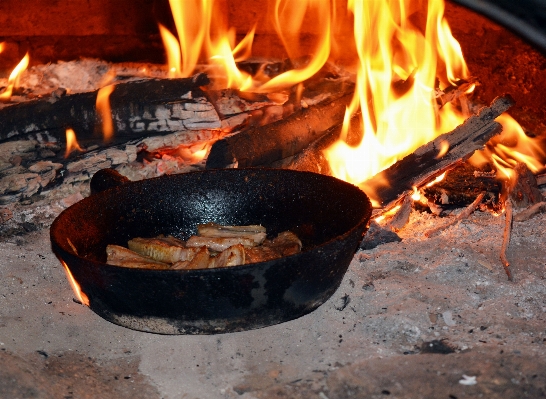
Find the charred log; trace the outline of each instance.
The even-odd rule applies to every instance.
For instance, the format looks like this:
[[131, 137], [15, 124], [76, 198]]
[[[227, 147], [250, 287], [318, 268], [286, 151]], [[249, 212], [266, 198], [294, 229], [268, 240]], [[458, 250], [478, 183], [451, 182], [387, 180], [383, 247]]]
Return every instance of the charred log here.
[[[502, 126], [494, 120], [513, 105], [514, 101], [508, 94], [494, 100], [490, 107], [483, 107], [477, 115], [472, 116], [451, 132], [439, 136], [434, 140], [419, 148], [411, 154], [400, 160], [384, 171], [363, 183], [362, 185], [374, 188], [378, 200], [383, 207], [398, 199], [400, 195], [411, 190], [414, 186], [419, 187], [436, 176], [453, 168], [472, 155], [474, 151], [482, 148], [489, 139], [502, 131]], [[440, 157], [438, 155], [443, 142], [447, 142], [449, 147], [448, 153]], [[384, 181], [388, 181], [389, 185], [385, 187]]]
[[[120, 144], [130, 139], [161, 134], [168, 132], [220, 127], [220, 120], [213, 106], [209, 102], [200, 87], [209, 83], [208, 77], [202, 73], [191, 78], [179, 79], [149, 79], [116, 84], [109, 98], [114, 128], [114, 136], [107, 144]], [[65, 130], [70, 127], [76, 132], [79, 143], [84, 146], [92, 144], [100, 146], [102, 136], [101, 129], [102, 120], [96, 108], [97, 91], [35, 100], [6, 107], [0, 110], [0, 141], [28, 139], [43, 143], [57, 144], [65, 142]]]
[[321, 137], [331, 128], [342, 122], [346, 107], [352, 98], [352, 94], [347, 94], [340, 98], [327, 103], [322, 103], [307, 109], [301, 109], [288, 117], [266, 126], [250, 128], [238, 134], [217, 141], [212, 147], [206, 163], [206, 168], [224, 168], [235, 164], [239, 167], [248, 167], [268, 165], [274, 162], [294, 155], [300, 152], [311, 143]]
[[[381, 206], [385, 207], [397, 201], [414, 186], [419, 187], [445, 171], [450, 170], [460, 165], [473, 154], [475, 150], [482, 148], [489, 139], [502, 131], [502, 126], [494, 120], [514, 104], [513, 100], [508, 94], [494, 100], [490, 107], [483, 107], [477, 115], [473, 115], [453, 131], [440, 136], [394, 164], [390, 167], [362, 184], [362, 188], [370, 187], [375, 189], [376, 198]], [[326, 174], [331, 174], [328, 163], [322, 151], [337, 140], [341, 132], [341, 126], [336, 126], [330, 130], [328, 134], [313, 143], [299, 155], [275, 164], [289, 169], [302, 170]], [[449, 143], [449, 149], [445, 155], [438, 157], [442, 142]], [[468, 203], [473, 201], [479, 192], [489, 190], [471, 188], [474, 194]], [[358, 117], [352, 120], [354, 126], [358, 127]], [[499, 188], [490, 187], [492, 192], [498, 192]], [[389, 186], [384, 185], [384, 181], [390, 182]]]
[[502, 188], [502, 183], [496, 177], [496, 173], [482, 173], [466, 162], [457, 166], [448, 172], [443, 180], [431, 186], [423, 188], [423, 193], [429, 201], [443, 208], [457, 207], [466, 206], [472, 203], [481, 192], [485, 192], [483, 202], [487, 204], [492, 208], [496, 210], [500, 207], [499, 201]]

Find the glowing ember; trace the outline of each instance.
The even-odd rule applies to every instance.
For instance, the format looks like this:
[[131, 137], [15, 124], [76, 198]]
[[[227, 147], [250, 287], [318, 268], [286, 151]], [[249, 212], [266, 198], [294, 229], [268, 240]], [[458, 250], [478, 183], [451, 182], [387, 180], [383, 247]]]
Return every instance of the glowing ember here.
[[411, 199], [412, 197], [413, 201], [417, 201], [416, 202], [421, 200], [421, 194], [417, 188], [417, 187], [414, 186], [413, 189], [413, 193], [411, 195]]
[[80, 286], [73, 276], [65, 262], [61, 260], [61, 262], [63, 266], [68, 280], [70, 284], [76, 298], [79, 302], [87, 306], [89, 306], [90, 305], [88, 296], [82, 291]]
[[97, 111], [101, 117], [102, 123], [103, 138], [105, 142], [109, 142], [113, 136], [114, 130], [109, 98], [115, 87], [114, 85], [110, 85], [102, 88], [97, 92], [96, 107]]
[[443, 173], [435, 178], [435, 179], [430, 182], [426, 184], [426, 187], [430, 187], [441, 181], [445, 178], [446, 174], [446, 172]]
[[[29, 62], [29, 54], [27, 53], [11, 73], [8, 79], [8, 86], [4, 92], [0, 94], [0, 101], [9, 101], [13, 93], [13, 90], [19, 86], [19, 80], [22, 73], [27, 69]], [[0, 48], [0, 52], [2, 52], [4, 47], [2, 42], [2, 46]]]
[[76, 135], [73, 129], [67, 129], [66, 132], [66, 145], [65, 158], [67, 158], [70, 154], [72, 152], [76, 150], [82, 152], [83, 150], [78, 143], [76, 137]]

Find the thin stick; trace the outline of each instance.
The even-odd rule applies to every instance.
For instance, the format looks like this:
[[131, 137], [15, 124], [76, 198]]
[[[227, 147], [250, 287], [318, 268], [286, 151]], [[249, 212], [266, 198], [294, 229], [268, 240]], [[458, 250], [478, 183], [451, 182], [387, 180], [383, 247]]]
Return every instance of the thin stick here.
[[530, 219], [535, 215], [539, 213], [544, 212], [546, 211], [546, 202], [542, 200], [542, 202], [537, 203], [526, 209], [518, 213], [514, 216], [514, 221], [521, 222], [526, 221]]
[[482, 201], [486, 193], [485, 191], [479, 194], [472, 204], [467, 207], [453, 219], [447, 223], [429, 230], [423, 234], [427, 237], [431, 237], [437, 233], [442, 231], [461, 220], [469, 217], [470, 215], [477, 207]]
[[510, 269], [510, 264], [506, 256], [506, 253], [510, 242], [511, 234], [513, 219], [513, 209], [512, 202], [510, 198], [508, 198], [505, 203], [505, 226], [502, 245], [501, 248], [500, 258], [503, 265], [509, 281], [513, 281], [512, 275]]

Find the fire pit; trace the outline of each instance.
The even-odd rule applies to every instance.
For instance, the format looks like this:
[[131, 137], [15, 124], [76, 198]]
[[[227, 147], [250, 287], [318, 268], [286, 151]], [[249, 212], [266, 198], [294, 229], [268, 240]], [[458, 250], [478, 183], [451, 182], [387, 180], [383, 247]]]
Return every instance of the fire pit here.
[[[328, 397], [411, 395], [419, 391], [432, 397], [458, 397], [473, 396], [503, 397], [540, 396], [544, 392], [544, 342], [544, 214], [539, 214], [523, 223], [515, 221], [507, 254], [515, 280], [509, 283], [498, 260], [506, 219], [487, 212], [473, 212], [462, 218], [447, 215], [452, 205], [441, 202], [458, 198], [452, 182], [423, 189], [434, 192], [438, 208], [403, 198], [399, 218], [409, 216], [398, 232], [373, 223], [370, 236], [381, 240], [363, 243], [334, 296], [313, 312], [295, 320], [261, 329], [213, 336], [164, 336], [141, 333], [107, 322], [73, 300], [74, 294], [66, 283], [62, 266], [50, 252], [48, 232], [42, 231], [63, 208], [87, 195], [91, 157], [95, 168], [117, 166], [122, 153], [112, 150], [103, 157], [99, 152], [105, 150], [101, 134], [93, 143], [79, 143], [85, 155], [74, 149], [65, 160], [64, 136], [59, 136], [57, 148], [45, 140], [32, 144], [30, 152], [11, 153], [4, 161], [22, 173], [32, 153], [57, 154], [53, 164], [26, 175], [25, 183], [36, 191], [34, 195], [21, 195], [2, 206], [3, 233], [0, 299], [4, 300], [0, 324], [1, 389], [13, 398], [39, 391], [55, 396], [85, 396], [146, 398], [187, 396], [221, 398], [256, 397]], [[494, 98], [508, 91], [516, 101], [510, 112], [522, 125], [540, 139], [543, 129], [543, 100], [539, 87], [544, 87], [543, 58], [508, 32], [449, 3], [446, 13], [473, 75], [483, 81], [473, 96], [474, 102], [489, 106]], [[125, 158], [143, 165], [178, 164], [172, 152], [161, 152], [172, 138], [162, 138], [160, 146], [128, 144]], [[480, 170], [476, 176], [470, 167], [460, 181], [482, 181], [486, 199], [499, 198], [504, 185], [492, 177], [492, 170]], [[473, 187], [465, 193], [464, 207], [482, 193]], [[9, 65], [9, 72], [27, 51], [22, 47]], [[37, 175], [45, 182], [52, 176], [50, 188], [40, 186]], [[280, 115], [279, 108], [269, 103], [271, 115]], [[203, 148], [184, 147], [191, 156]], [[438, 227], [445, 228], [425, 239], [425, 234]], [[196, 133], [201, 140], [218, 139]], [[166, 169], [154, 168], [154, 173], [163, 173]], [[8, 46], [2, 55], [15, 50]], [[444, 227], [445, 220], [456, 222]]]

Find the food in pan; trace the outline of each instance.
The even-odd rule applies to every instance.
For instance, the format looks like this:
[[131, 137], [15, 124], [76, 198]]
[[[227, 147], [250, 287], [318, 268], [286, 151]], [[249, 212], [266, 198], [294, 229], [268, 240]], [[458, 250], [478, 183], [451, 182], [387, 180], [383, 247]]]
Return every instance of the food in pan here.
[[197, 225], [198, 235], [192, 236], [186, 242], [171, 236], [160, 236], [152, 238], [143, 238], [139, 237], [129, 240], [127, 248], [116, 245], [108, 245], [106, 250], [107, 254], [107, 263], [114, 265], [132, 268], [174, 269], [202, 269], [235, 266], [272, 260], [300, 252], [302, 247], [300, 239], [293, 233], [289, 231], [282, 232], [272, 239], [267, 239], [266, 229], [262, 226], [257, 225], [241, 226], [225, 226], [214, 223]]

